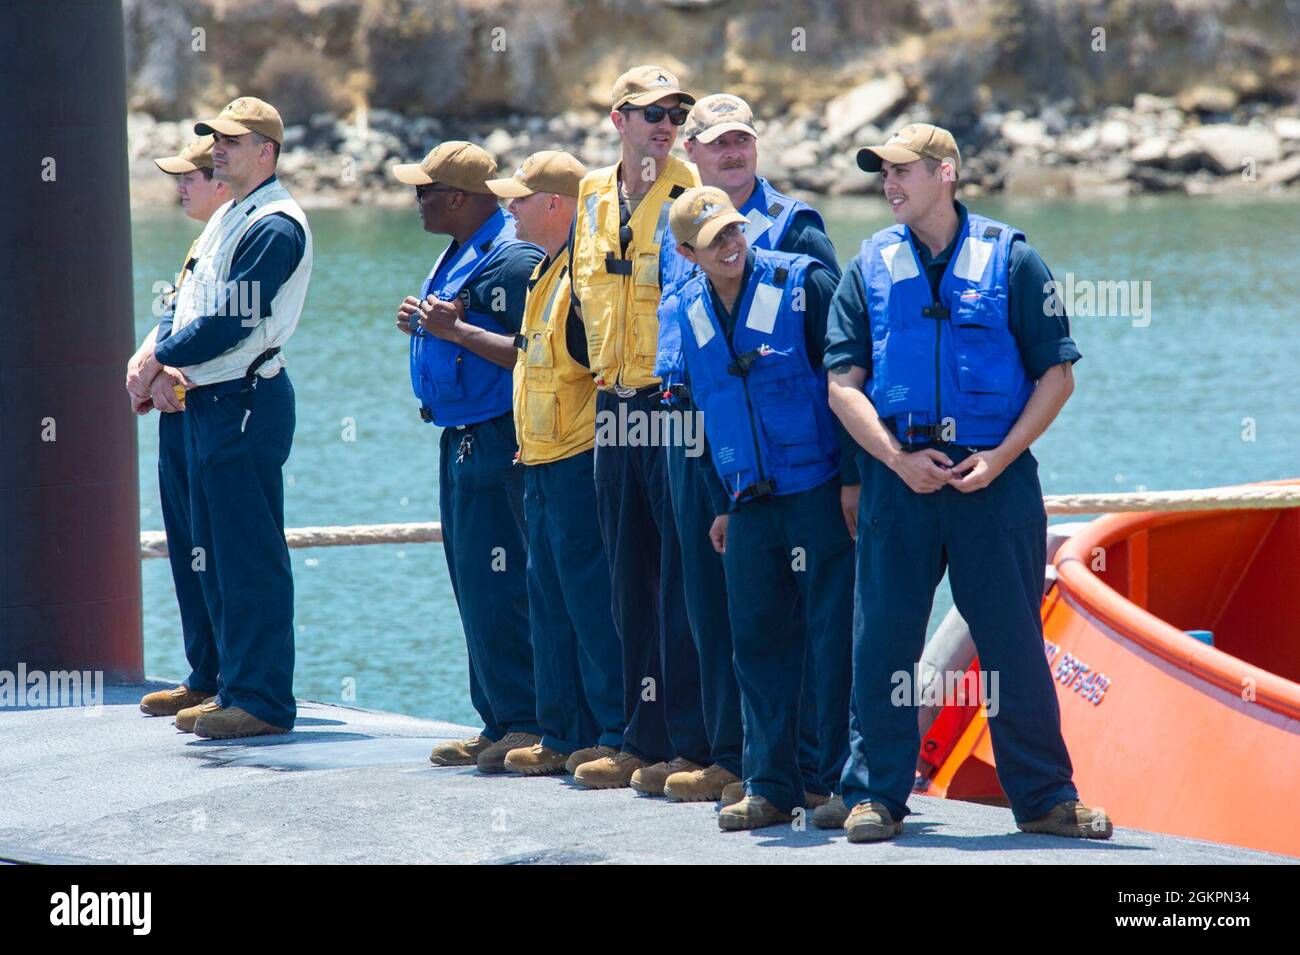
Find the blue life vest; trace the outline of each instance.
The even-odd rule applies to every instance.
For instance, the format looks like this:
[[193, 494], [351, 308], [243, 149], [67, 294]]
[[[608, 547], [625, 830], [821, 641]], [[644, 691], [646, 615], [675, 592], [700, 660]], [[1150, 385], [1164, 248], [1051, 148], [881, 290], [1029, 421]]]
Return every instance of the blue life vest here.
[[877, 412], [905, 444], [937, 439], [968, 446], [993, 447], [1001, 443], [1020, 415], [1034, 387], [1026, 373], [1008, 318], [1009, 259], [1012, 241], [1024, 235], [1006, 224], [969, 213], [939, 287], [939, 301], [933, 301], [930, 282], [913, 248], [909, 229], [899, 224], [883, 230], [864, 242], [856, 261], [867, 293], [872, 346], [872, 371], [865, 389]]
[[814, 488], [835, 477], [839, 469], [839, 448], [828, 403], [826, 378], [813, 372], [806, 352], [803, 295], [796, 297], [814, 260], [805, 255], [757, 250], [749, 281], [736, 304], [735, 326], [729, 341], [714, 310], [707, 278], [700, 272], [679, 288], [675, 317], [682, 330], [682, 353], [691, 382], [692, 398], [703, 413], [705, 428], [717, 473], [733, 501], [739, 502], [768, 493], [786, 495]]
[[[660, 250], [661, 306], [655, 374], [662, 379], [665, 396], [669, 398], [684, 381], [684, 369], [681, 350], [681, 330], [675, 322], [663, 320], [675, 310], [670, 300], [677, 292], [677, 288], [696, 271], [696, 266], [677, 252], [676, 242], [664, 242]], [[764, 177], [756, 177], [756, 185], [746, 203], [738, 211], [750, 220], [744, 231], [748, 243], [753, 249], [779, 250], [796, 215], [802, 211], [814, 216], [816, 227], [824, 232], [824, 223], [819, 213], [806, 203], [780, 193]], [[838, 271], [838, 263], [824, 263]]]
[[[505, 368], [457, 344], [432, 336], [417, 325], [410, 341], [410, 374], [414, 393], [421, 402], [421, 419], [443, 427], [471, 424], [508, 414], [512, 409], [512, 369]], [[515, 220], [499, 209], [449, 258], [445, 250], [424, 282], [419, 298], [423, 302], [430, 294], [444, 301], [454, 301], [487, 267], [510, 248], [527, 244], [515, 237]], [[467, 301], [464, 320], [495, 333], [513, 337], [516, 330], [508, 329], [492, 314], [469, 309]]]

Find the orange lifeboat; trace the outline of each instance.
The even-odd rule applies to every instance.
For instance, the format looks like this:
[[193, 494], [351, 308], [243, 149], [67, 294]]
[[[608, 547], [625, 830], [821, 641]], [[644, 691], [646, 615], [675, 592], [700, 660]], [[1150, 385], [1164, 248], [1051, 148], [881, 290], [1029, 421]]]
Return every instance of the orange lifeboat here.
[[[1042, 602], [1046, 654], [1056, 683], [1064, 735], [1073, 763], [1075, 781], [1086, 803], [1104, 806], [1117, 825], [1300, 856], [1300, 649], [1300, 508], [1108, 515], [1090, 523], [1060, 546], [1054, 560], [1056, 579]], [[944, 705], [923, 737], [916, 791], [935, 796], [1004, 804], [983, 709], [976, 705]]]

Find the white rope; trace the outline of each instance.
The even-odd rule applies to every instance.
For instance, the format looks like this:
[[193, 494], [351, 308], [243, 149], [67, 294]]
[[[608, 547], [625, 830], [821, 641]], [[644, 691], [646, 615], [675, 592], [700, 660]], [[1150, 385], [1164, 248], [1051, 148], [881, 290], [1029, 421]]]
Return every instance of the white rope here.
[[[1070, 515], [1127, 512], [1161, 512], [1240, 509], [1276, 509], [1300, 506], [1300, 484], [1277, 486], [1234, 486], [1217, 488], [1167, 491], [1102, 493], [1046, 496], [1044, 500], [1047, 513], [1053, 515]], [[287, 528], [285, 534], [289, 548], [323, 547], [374, 544], [414, 544], [442, 541], [440, 522], [413, 523]], [[165, 532], [141, 532], [142, 559], [166, 557], [168, 553]]]
[[1127, 492], [1045, 496], [1046, 513], [1054, 515], [1129, 512], [1164, 512], [1237, 509], [1274, 509], [1300, 506], [1300, 485], [1275, 486], [1233, 486], [1216, 488], [1145, 492]]

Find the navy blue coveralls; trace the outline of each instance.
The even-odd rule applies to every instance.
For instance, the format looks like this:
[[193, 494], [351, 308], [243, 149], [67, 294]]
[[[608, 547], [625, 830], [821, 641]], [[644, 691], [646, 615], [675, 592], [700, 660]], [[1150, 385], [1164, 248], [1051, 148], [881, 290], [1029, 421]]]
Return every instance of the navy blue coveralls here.
[[[512, 410], [478, 423], [444, 427], [439, 438], [439, 507], [446, 564], [466, 636], [471, 702], [483, 721], [482, 735], [495, 742], [511, 731], [542, 735], [537, 722], [527, 590], [527, 535], [525, 527], [523, 469], [513, 465], [518, 450]], [[522, 242], [505, 250], [465, 285], [466, 310], [494, 316], [514, 334], [521, 328], [529, 278], [544, 254], [537, 247]], [[453, 265], [457, 249], [453, 243], [432, 281]]]
[[[593, 745], [620, 748], [626, 728], [620, 646], [612, 615], [610, 569], [595, 509], [594, 448], [557, 460], [523, 466], [528, 540], [528, 589], [537, 701], [537, 718], [542, 730], [542, 746], [565, 755]], [[566, 346], [586, 365], [586, 338], [580, 322], [570, 305], [564, 331]]]
[[[292, 685], [294, 663], [293, 582], [290, 559], [284, 537], [282, 466], [289, 456], [295, 424], [294, 391], [285, 369], [270, 377], [245, 376], [189, 390], [184, 417], [192, 547], [203, 549], [206, 568], [198, 575], [213, 626], [220, 665], [220, 706], [240, 708], [270, 725], [292, 729], [297, 714]], [[254, 222], [235, 249], [228, 276], [229, 288], [258, 287], [259, 319], [265, 318], [280, 287], [297, 267], [305, 251], [305, 237], [298, 223], [278, 212]], [[214, 359], [250, 334], [256, 323], [230, 320], [239, 310], [233, 305], [198, 318], [172, 335], [170, 316], [161, 323], [154, 355], [161, 364], [182, 368]]]
[[[181, 623], [185, 656], [192, 670], [181, 683], [192, 690], [215, 695], [219, 689], [219, 664], [215, 634], [204, 596], [200, 577], [194, 568], [193, 543], [191, 537], [190, 484], [186, 463], [186, 426], [183, 412], [160, 412], [158, 439], [158, 473], [161, 509], [168, 545], [168, 554]], [[174, 313], [174, 297], [161, 320], [169, 333]]]
[[[1035, 457], [1027, 450], [986, 488], [968, 494], [946, 486], [931, 494], [916, 494], [892, 470], [865, 452], [858, 454], [863, 479], [858, 526], [858, 605], [854, 620], [851, 754], [843, 775], [843, 796], [849, 808], [863, 801], [882, 801], [896, 821], [906, 816], [920, 742], [917, 714], [911, 705], [894, 706], [895, 673], [912, 675], [923, 650], [934, 592], [947, 568], [955, 605], [970, 627], [982, 670], [999, 672], [998, 712], [989, 722], [999, 780], [1018, 822], [1041, 818], [1057, 803], [1078, 798], [1059, 724], [1059, 706], [1044, 651], [1040, 611], [1044, 580], [1046, 519]], [[1080, 359], [1063, 309], [1044, 308], [1051, 275], [1041, 258], [1025, 241], [1012, 244], [1009, 268], [1009, 323], [1029, 379], [1036, 381], [1054, 365]], [[872, 342], [863, 277], [856, 262], [844, 273], [830, 310], [825, 361], [827, 367], [856, 366], [871, 371]], [[936, 257], [914, 237], [911, 242], [937, 302], [939, 285], [966, 225], [966, 209], [956, 202], [961, 225], [951, 245]], [[912, 447], [935, 446], [957, 464], [974, 450], [943, 442], [921, 443]]]
[[[848, 751], [849, 661], [853, 599], [853, 545], [840, 506], [840, 487], [856, 478], [856, 467], [841, 462], [840, 475], [812, 489], [787, 495], [770, 494], [733, 504], [709, 459], [700, 466], [714, 515], [730, 513], [723, 560], [730, 635], [734, 644], [734, 674], [739, 686], [744, 740], [742, 772], [748, 794], [764, 797], [785, 812], [804, 804], [804, 793], [827, 795], [836, 790]], [[805, 346], [813, 374], [821, 375], [826, 319], [837, 274], [815, 263], [806, 275]], [[729, 339], [742, 317], [728, 312], [710, 282], [711, 306]], [[843, 457], [851, 451], [850, 439], [836, 420], [835, 429]], [[749, 286], [755, 254], [749, 249], [741, 288]], [[796, 571], [792, 557], [798, 547], [806, 563]]]
[[[743, 738], [740, 697], [733, 661], [734, 654], [722, 556], [715, 551], [708, 533], [718, 512], [708, 490], [708, 477], [714, 474], [707, 450], [695, 458], [690, 457], [684, 444], [672, 444], [668, 450], [668, 476], [683, 565], [686, 608], [699, 656], [702, 701], [713, 763], [741, 778]], [[822, 778], [818, 748], [815, 697], [810, 656], [805, 662], [805, 691], [800, 724], [799, 760], [806, 792], [826, 796], [838, 783], [838, 769], [831, 778]], [[833, 244], [808, 212], [797, 212], [777, 247], [781, 251], [808, 255], [824, 264], [838, 281], [840, 270]], [[673, 390], [672, 406], [684, 415], [695, 415], [698, 410], [685, 385]], [[856, 465], [852, 455], [846, 455], [843, 485], [857, 484]], [[803, 612], [797, 611], [793, 619], [801, 621]], [[747, 215], [751, 203], [738, 211]]]

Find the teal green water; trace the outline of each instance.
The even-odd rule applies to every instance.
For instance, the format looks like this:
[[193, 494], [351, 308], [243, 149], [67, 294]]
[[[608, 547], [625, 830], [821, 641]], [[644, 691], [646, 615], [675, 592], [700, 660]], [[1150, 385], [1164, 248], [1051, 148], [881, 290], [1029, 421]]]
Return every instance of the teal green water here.
[[[1138, 328], [1128, 317], [1075, 317], [1072, 331], [1085, 357], [1076, 367], [1077, 391], [1052, 429], [1035, 446], [1045, 493], [1186, 488], [1300, 475], [1300, 404], [1295, 379], [1300, 363], [1300, 319], [1295, 294], [1300, 285], [1300, 199], [1198, 199], [1157, 197], [1109, 203], [976, 203], [979, 212], [1017, 224], [1038, 248], [1059, 279], [1150, 282], [1150, 323]], [[322, 209], [309, 213], [315, 241], [315, 264], [306, 311], [286, 353], [298, 400], [298, 427], [286, 474], [286, 521], [291, 526], [437, 520], [436, 429], [419, 421], [406, 369], [406, 338], [392, 325], [396, 304], [417, 288], [443, 243], [422, 233], [413, 209]], [[297, 653], [297, 696], [474, 723], [467, 695], [465, 648], [439, 544], [295, 550]], [[153, 282], [172, 276], [198, 228], [174, 209], [136, 211], [133, 238], [138, 340], [149, 330]], [[168, 563], [151, 559], [143, 563], [146, 671], [178, 678], [186, 673]], [[882, 202], [858, 200], [822, 204], [841, 260], [854, 255], [863, 237], [892, 221]], [[157, 425], [153, 416], [140, 421], [141, 527], [161, 530], [156, 471]], [[950, 605], [945, 585], [936, 600], [935, 619]], [[348, 420], [355, 422], [355, 441], [343, 440]]]

